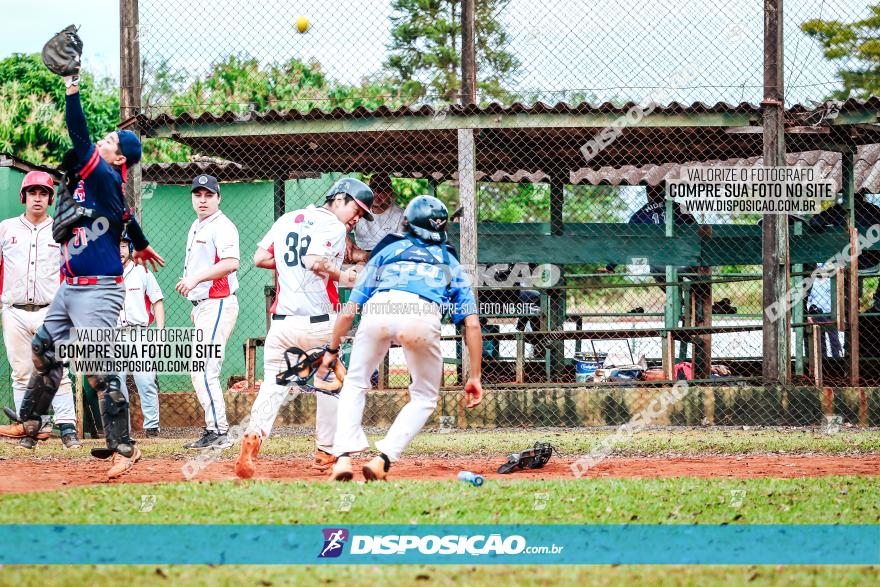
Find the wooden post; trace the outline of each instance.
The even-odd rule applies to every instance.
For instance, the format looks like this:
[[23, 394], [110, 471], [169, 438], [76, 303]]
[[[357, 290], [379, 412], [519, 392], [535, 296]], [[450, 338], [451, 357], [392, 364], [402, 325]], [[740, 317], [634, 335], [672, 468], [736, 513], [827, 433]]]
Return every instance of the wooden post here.
[[664, 360], [663, 365], [664, 375], [666, 379], [670, 381], [674, 379], [674, 362], [671, 360], [674, 355], [674, 338], [672, 332], [667, 331], [664, 336], [663, 354]]
[[273, 207], [274, 219], [278, 220], [281, 216], [285, 214], [286, 208], [285, 179], [281, 178], [276, 178], [273, 182]]
[[[141, 85], [138, 0], [120, 0], [120, 121], [125, 121], [141, 113]], [[125, 195], [128, 205], [134, 208], [138, 217], [142, 217], [142, 165], [136, 165], [128, 169], [128, 174], [125, 186]], [[135, 127], [130, 130], [139, 133], [139, 128]]]
[[[460, 204], [463, 208], [463, 212], [460, 222], [460, 244], [459, 249], [460, 261], [465, 271], [469, 273], [473, 281], [473, 290], [475, 301], [479, 304], [478, 291], [476, 287], [478, 250], [477, 226], [478, 220], [478, 199], [476, 177], [475, 129], [458, 129], [458, 156], [459, 196]], [[468, 350], [463, 344], [462, 351], [462, 373], [465, 378], [469, 377], [470, 370]]]
[[389, 386], [389, 363], [388, 358], [390, 354], [386, 353], [379, 365], [378, 370], [378, 390], [386, 390]]
[[[668, 329], [677, 328], [680, 320], [681, 308], [680, 288], [672, 284], [677, 282], [677, 267], [673, 265], [667, 265], [665, 271], [665, 280], [667, 284], [665, 288], [664, 327]], [[675, 201], [667, 197], [665, 201], [665, 237], [672, 238], [675, 234]], [[673, 373], [675, 361], [674, 340], [670, 334], [669, 343], [663, 346], [662, 358], [664, 370], [668, 373]], [[647, 197], [651, 198], [650, 190], [658, 189], [650, 186], [646, 189], [650, 192]]]
[[[698, 267], [699, 281], [693, 285], [697, 321], [693, 324], [698, 327], [708, 328], [712, 327], [712, 304], [711, 283], [708, 283], [711, 278], [711, 267]], [[711, 333], [700, 333], [692, 338], [694, 346], [693, 358], [695, 379], [708, 379], [711, 374], [711, 341], [712, 337]]]
[[461, 44], [461, 104], [465, 106], [476, 104], [476, 69], [475, 34], [475, 0], [462, 0], [461, 15], [462, 21]]
[[[795, 375], [802, 376], [805, 374], [805, 356], [806, 352], [805, 341], [805, 327], [799, 325], [795, 331]], [[803, 271], [803, 264], [794, 264], [791, 271], [796, 274], [792, 276], [792, 291], [801, 291], [804, 276], [800, 275]], [[804, 303], [799, 302], [792, 307], [793, 322], [799, 324], [803, 324], [805, 320]], [[794, 224], [794, 234], [799, 236], [803, 234], [803, 221], [797, 220]]]
[[516, 352], [515, 375], [516, 383], [524, 383], [524, 373], [525, 347], [524, 336], [522, 332], [518, 332], [516, 338]]
[[[766, 382], [787, 385], [790, 380], [790, 357], [789, 333], [790, 315], [785, 306], [785, 294], [788, 284], [788, 229], [787, 218], [769, 214], [763, 216], [762, 235], [763, 282], [763, 308], [768, 308], [779, 303], [783, 315], [772, 321], [765, 314], [763, 333], [763, 377]], [[782, 0], [764, 0], [764, 98], [762, 102], [763, 122], [763, 160], [766, 167], [781, 166], [785, 164], [783, 39], [783, 25]]]
[[[561, 174], [553, 174], [550, 185], [550, 230], [552, 236], [564, 236], [564, 222], [563, 215], [565, 179]], [[562, 288], [550, 288], [548, 292], [548, 331], [563, 331], [566, 309], [566, 290]], [[550, 337], [549, 351], [550, 351], [549, 380], [561, 381], [564, 370], [564, 339], [556, 337]], [[559, 285], [564, 285], [564, 278], [560, 278]]]
[[842, 189], [844, 202], [847, 212], [847, 224], [849, 239], [851, 260], [847, 268], [847, 279], [845, 312], [846, 312], [846, 350], [850, 368], [850, 385], [857, 388], [860, 384], [859, 345], [859, 283], [858, 268], [860, 253], [858, 249], [858, 234], [855, 217], [854, 150], [846, 149], [841, 153], [842, 171]]
[[78, 438], [83, 439], [84, 437], [84, 420], [85, 412], [84, 408], [85, 402], [85, 392], [83, 382], [84, 376], [78, 372], [75, 377], [75, 386], [76, 390], [75, 399], [76, 421], [76, 426]]
[[815, 324], [811, 325], [812, 333], [812, 357], [815, 386], [821, 391], [823, 387], [823, 381], [822, 362], [824, 355], [823, 335], [822, 326]]

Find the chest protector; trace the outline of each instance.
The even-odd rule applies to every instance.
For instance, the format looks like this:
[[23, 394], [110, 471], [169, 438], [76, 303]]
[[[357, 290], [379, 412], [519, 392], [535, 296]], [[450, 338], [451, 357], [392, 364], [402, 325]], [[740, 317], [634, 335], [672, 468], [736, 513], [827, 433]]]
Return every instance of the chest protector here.
[[60, 166], [63, 171], [62, 179], [58, 189], [57, 200], [52, 230], [53, 238], [58, 244], [64, 244], [73, 236], [72, 229], [76, 224], [84, 218], [92, 218], [96, 217], [95, 211], [82, 205], [74, 199], [74, 194], [81, 180], [80, 176], [76, 169], [77, 165], [77, 158], [74, 151], [70, 150], [66, 153]]

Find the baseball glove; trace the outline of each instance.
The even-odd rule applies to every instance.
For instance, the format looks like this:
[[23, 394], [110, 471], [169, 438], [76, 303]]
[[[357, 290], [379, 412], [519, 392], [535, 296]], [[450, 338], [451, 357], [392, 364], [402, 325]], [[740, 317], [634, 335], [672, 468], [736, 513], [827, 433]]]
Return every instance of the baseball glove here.
[[497, 473], [502, 474], [506, 474], [510, 473], [516, 469], [537, 469], [542, 468], [550, 459], [555, 449], [548, 443], [537, 442], [532, 449], [527, 450], [509, 455], [507, 462], [503, 464], [498, 468]]
[[42, 60], [49, 70], [57, 75], [65, 77], [79, 74], [81, 63], [81, 56], [84, 44], [77, 34], [77, 29], [74, 25], [70, 25], [52, 37], [44, 46], [42, 52]]

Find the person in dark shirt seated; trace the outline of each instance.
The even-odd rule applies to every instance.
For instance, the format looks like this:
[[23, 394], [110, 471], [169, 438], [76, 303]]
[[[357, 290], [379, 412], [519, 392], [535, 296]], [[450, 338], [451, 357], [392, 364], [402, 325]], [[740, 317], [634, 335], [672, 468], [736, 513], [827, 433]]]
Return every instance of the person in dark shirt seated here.
[[[665, 225], [666, 203], [664, 192], [660, 190], [652, 190], [649, 186], [648, 191], [648, 202], [629, 217], [628, 224], [648, 224]], [[677, 204], [673, 206], [675, 212], [674, 221], [676, 225], [697, 224], [696, 219], [690, 214], [682, 212]], [[650, 265], [649, 270], [655, 282], [662, 283], [666, 281], [665, 266]], [[618, 265], [609, 263], [605, 268], [598, 268], [597, 273], [613, 273]], [[644, 313], [642, 306], [630, 310], [630, 313]], [[688, 270], [688, 267], [679, 267], [678, 270]], [[665, 292], [665, 285], [659, 287]], [[650, 255], [646, 251], [646, 257]]]

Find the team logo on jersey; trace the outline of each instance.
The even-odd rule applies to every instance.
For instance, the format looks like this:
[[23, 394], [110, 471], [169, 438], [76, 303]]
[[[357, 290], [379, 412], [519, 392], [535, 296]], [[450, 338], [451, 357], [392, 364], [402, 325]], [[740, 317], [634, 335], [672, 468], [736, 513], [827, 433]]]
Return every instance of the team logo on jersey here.
[[15, 236], [11, 236], [10, 239], [10, 244], [15, 245], [13, 244], [17, 244], [17, 237]]
[[85, 201], [84, 181], [80, 180], [75, 191], [74, 192], [73, 197], [74, 201], [81, 203]]
[[294, 222], [297, 223], [302, 223], [304, 219], [305, 218], [303, 214], [300, 214], [296, 216]]

